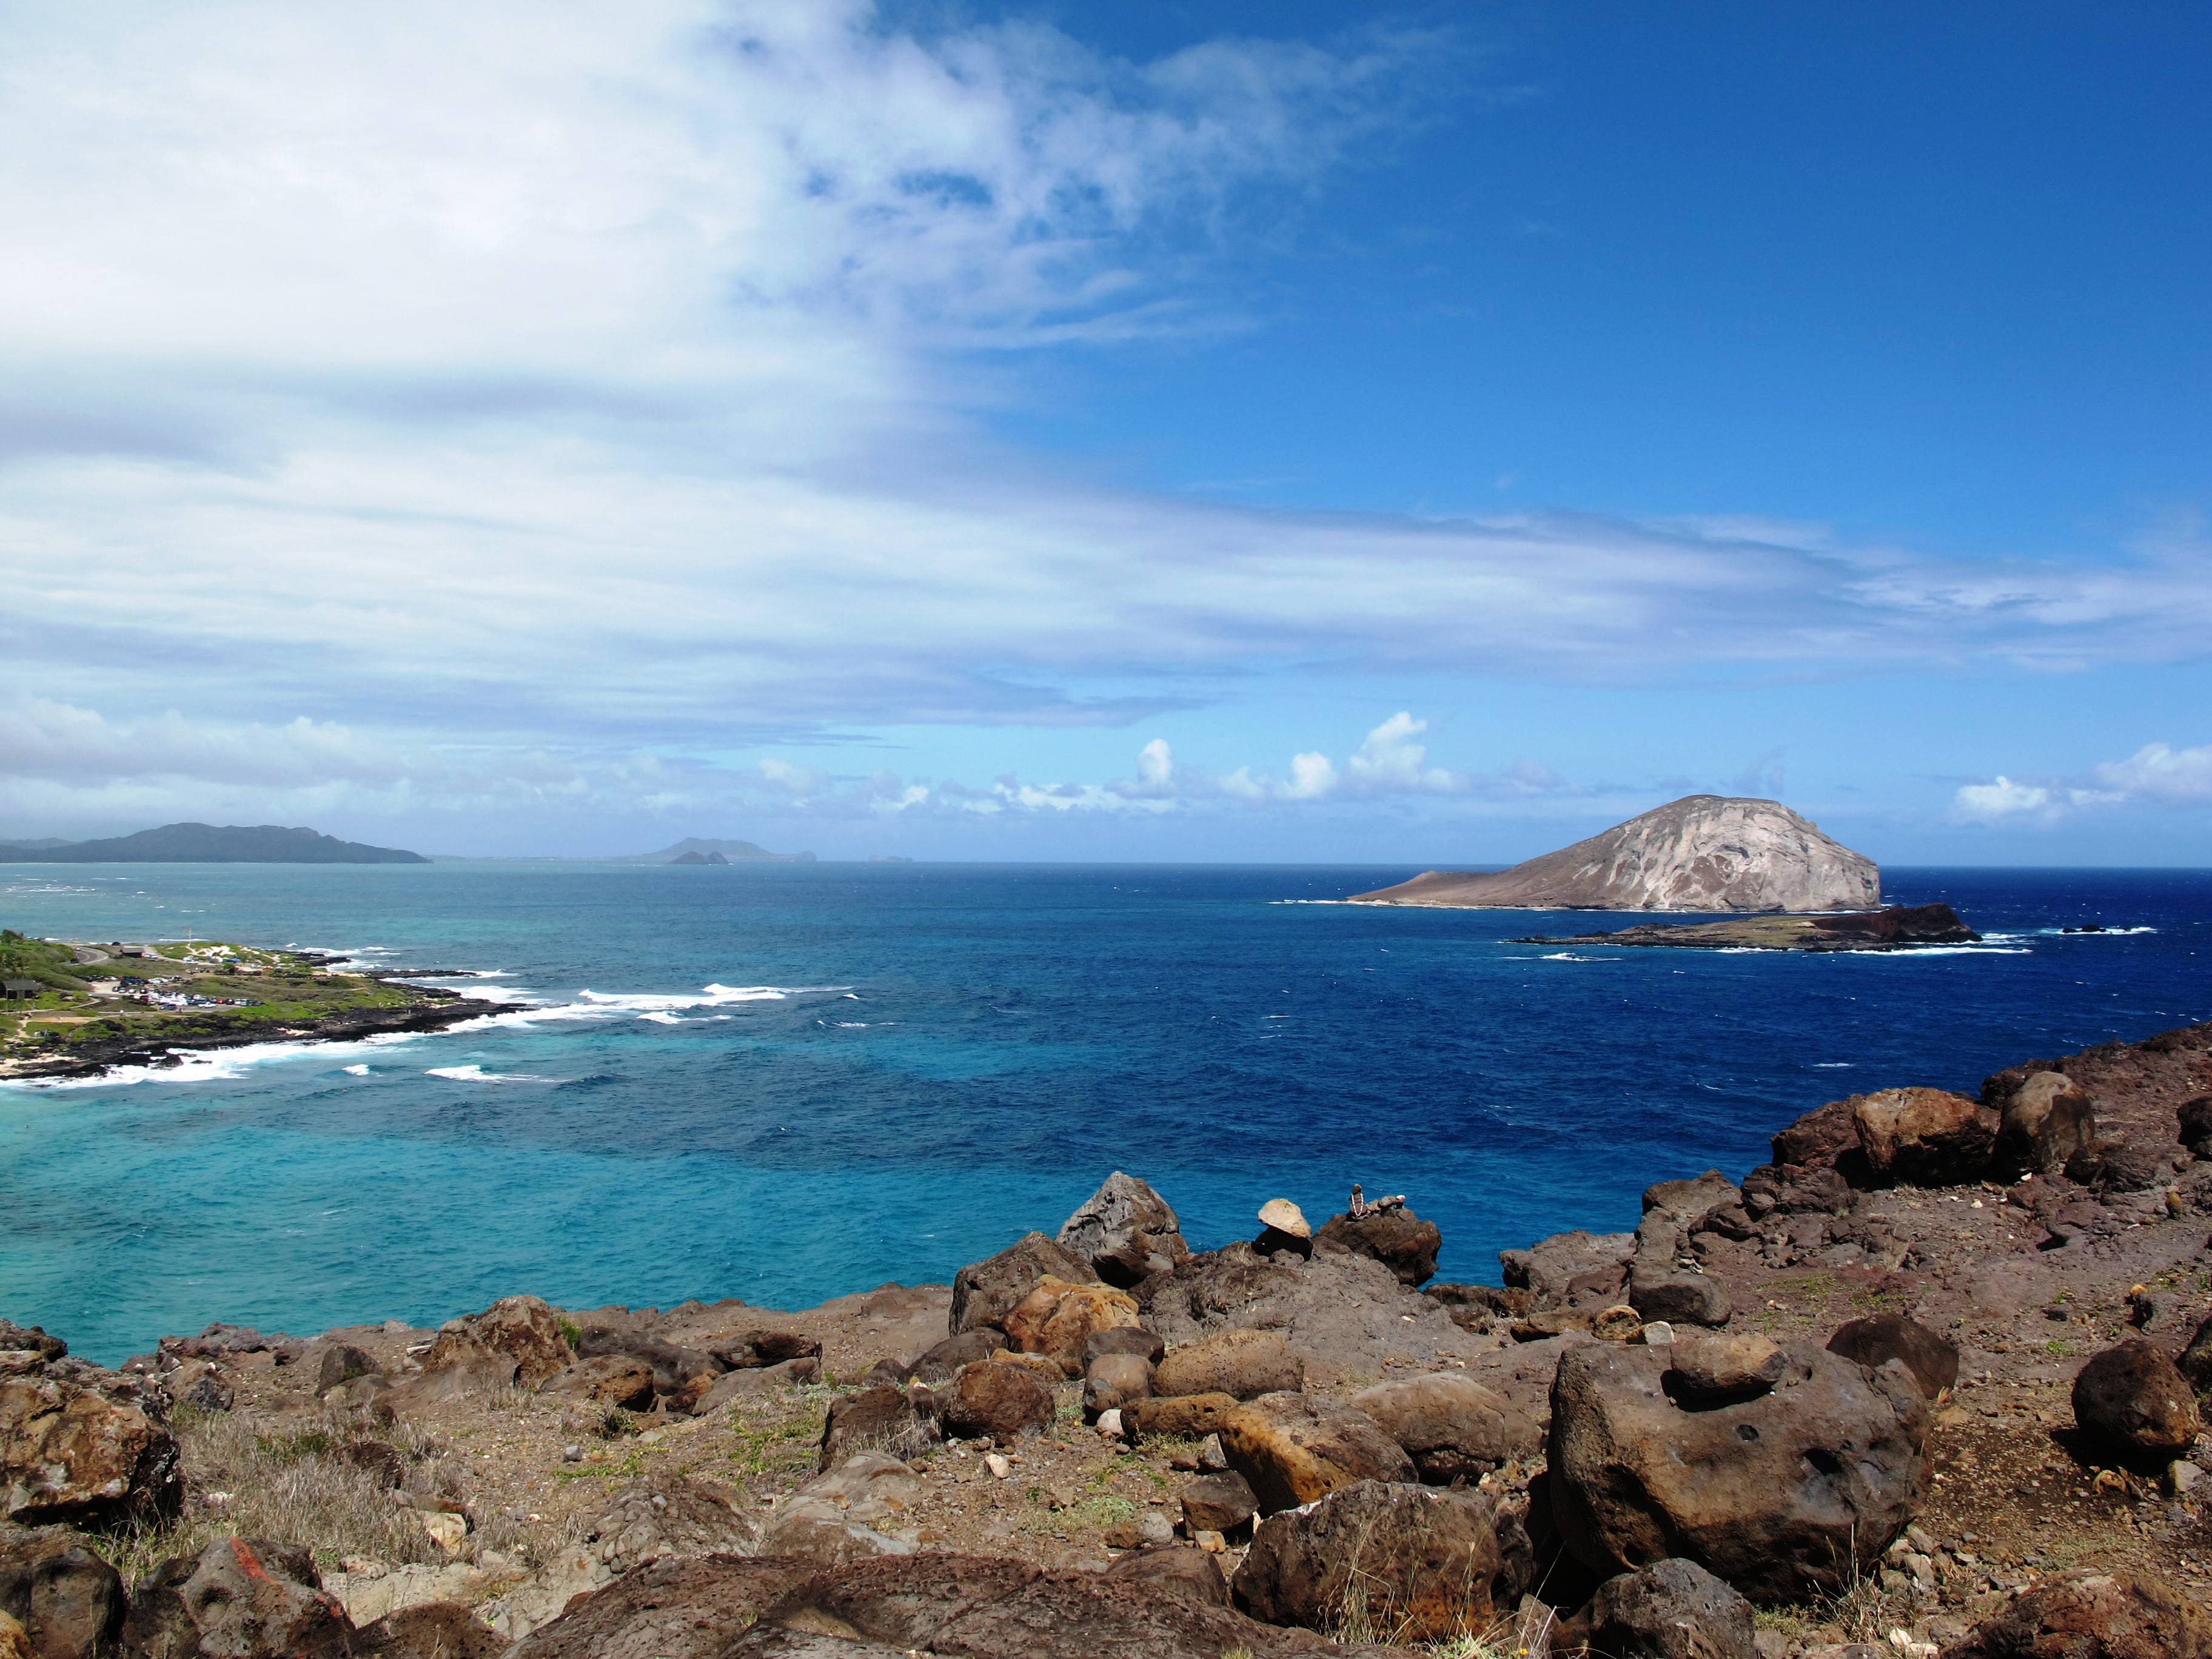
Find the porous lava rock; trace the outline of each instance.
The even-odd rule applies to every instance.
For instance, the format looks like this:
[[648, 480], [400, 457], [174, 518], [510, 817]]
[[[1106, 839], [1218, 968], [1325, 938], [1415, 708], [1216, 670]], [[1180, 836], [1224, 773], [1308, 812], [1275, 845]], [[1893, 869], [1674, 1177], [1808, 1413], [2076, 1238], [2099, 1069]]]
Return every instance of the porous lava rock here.
[[1375, 1423], [1409, 1455], [1423, 1482], [1442, 1486], [1473, 1481], [1514, 1460], [1534, 1457], [1542, 1438], [1536, 1423], [1509, 1401], [1461, 1370], [1407, 1377], [1379, 1384], [1354, 1395], [1348, 1403]]
[[1263, 1515], [1311, 1503], [1334, 1491], [1366, 1480], [1413, 1483], [1417, 1474], [1408, 1455], [1371, 1419], [1350, 1407], [1327, 1404], [1302, 1394], [1285, 1392], [1262, 1395], [1225, 1414], [1218, 1428], [1226, 1462], [1249, 1482]]
[[27, 1525], [64, 1523], [105, 1527], [155, 1521], [177, 1513], [184, 1496], [179, 1449], [167, 1419], [167, 1397], [157, 1383], [66, 1358], [39, 1362], [34, 1369], [0, 1377], [0, 1518]]
[[1637, 1247], [1633, 1233], [1597, 1235], [1581, 1229], [1547, 1237], [1527, 1249], [1510, 1249], [1498, 1252], [1505, 1286], [1528, 1290], [1539, 1305], [1589, 1297], [1610, 1304], [1624, 1279], [1626, 1264]]
[[1931, 1400], [1956, 1383], [1960, 1365], [1959, 1350], [1948, 1339], [1902, 1314], [1877, 1314], [1846, 1322], [1833, 1334], [1826, 1345], [1829, 1351], [1875, 1370], [1890, 1362], [1899, 1363], [1911, 1375], [1923, 1394]]
[[2149, 1574], [2075, 1571], [2033, 1586], [1943, 1652], [1942, 1659], [2212, 1659], [2212, 1626], [2195, 1601]]
[[1229, 1534], [1254, 1519], [1257, 1509], [1256, 1498], [1246, 1480], [1233, 1470], [1201, 1477], [1184, 1486], [1179, 1498], [1186, 1528], [1193, 1534], [1205, 1529]]
[[1225, 1393], [1241, 1400], [1304, 1388], [1305, 1375], [1304, 1359], [1279, 1332], [1231, 1328], [1168, 1350], [1155, 1368], [1153, 1391], [1164, 1396]]
[[1199, 1439], [1218, 1432], [1227, 1418], [1241, 1403], [1233, 1396], [1221, 1392], [1194, 1395], [1154, 1397], [1134, 1401], [1121, 1408], [1125, 1427], [1134, 1438], [1156, 1437]]
[[361, 1659], [502, 1659], [510, 1648], [507, 1640], [481, 1622], [468, 1607], [451, 1601], [416, 1604], [388, 1614], [356, 1632], [349, 1651]]
[[508, 1659], [711, 1659], [763, 1610], [815, 1576], [819, 1565], [781, 1558], [718, 1555], [654, 1560], [574, 1604], [569, 1612], [531, 1632], [512, 1649]]
[[1139, 1354], [1103, 1354], [1091, 1361], [1085, 1375], [1083, 1407], [1086, 1416], [1095, 1419], [1101, 1413], [1150, 1396], [1152, 1389], [1152, 1368]]
[[1984, 1101], [2002, 1115], [1993, 1157], [1996, 1173], [2008, 1178], [2028, 1173], [2049, 1175], [2063, 1170], [2069, 1159], [2093, 1145], [2097, 1138], [2095, 1109], [2089, 1093], [2061, 1072], [2039, 1071], [2007, 1082], [2012, 1085], [1994, 1091], [1984, 1085]]
[[1770, 1392], [1788, 1372], [1790, 1359], [1778, 1345], [1760, 1334], [1706, 1337], [1672, 1345], [1662, 1384], [1677, 1402], [1698, 1409], [1746, 1401]]
[[1907, 1087], [1882, 1091], [1855, 1099], [1853, 1113], [1871, 1184], [1877, 1186], [1944, 1187], [1978, 1181], [1989, 1172], [2001, 1122], [1998, 1114], [1972, 1097], [1930, 1088]]
[[818, 1469], [826, 1471], [840, 1465], [858, 1452], [879, 1451], [902, 1458], [917, 1457], [939, 1443], [943, 1437], [935, 1420], [901, 1389], [881, 1384], [837, 1398], [830, 1403], [820, 1445]]
[[995, 1255], [962, 1267], [954, 1277], [947, 1332], [953, 1336], [986, 1324], [1004, 1329], [1007, 1318], [1036, 1287], [1040, 1279], [1049, 1275], [1073, 1284], [1096, 1284], [1099, 1279], [1087, 1261], [1042, 1233], [1032, 1231]]
[[1646, 1216], [1660, 1215], [1679, 1225], [1687, 1234], [1703, 1230], [1718, 1213], [1741, 1206], [1742, 1191], [1715, 1168], [1693, 1178], [1662, 1182], [1648, 1187], [1642, 1195], [1642, 1208]]
[[1116, 1170], [1061, 1225], [1055, 1243], [1087, 1262], [1103, 1282], [1126, 1290], [1156, 1273], [1172, 1270], [1175, 1262], [1189, 1255], [1175, 1210], [1146, 1182]]
[[1755, 1600], [1779, 1603], [1835, 1594], [1875, 1568], [1882, 1551], [1911, 1520], [1926, 1488], [1928, 1403], [1914, 1383], [1894, 1368], [1873, 1372], [1819, 1347], [1786, 1345], [1789, 1368], [1771, 1391], [1747, 1400], [1692, 1410], [1668, 1392], [1668, 1349], [1588, 1342], [1565, 1351], [1553, 1383], [1548, 1492], [1554, 1522], [1569, 1550], [1588, 1567], [1613, 1575], [1678, 1555], [1695, 1560]]
[[1231, 1589], [1213, 1554], [1189, 1546], [1172, 1545], [1127, 1551], [1111, 1563], [1103, 1575], [1107, 1579], [1142, 1583], [1167, 1595], [1182, 1596], [1204, 1607], [1226, 1607], [1231, 1605]]
[[154, 1568], [135, 1591], [125, 1621], [124, 1642], [130, 1653], [150, 1659], [345, 1659], [355, 1633], [338, 1601], [324, 1591], [307, 1550], [280, 1548], [264, 1540], [228, 1537], [211, 1542], [197, 1556], [173, 1559]]
[[2118, 1451], [2166, 1457], [2186, 1453], [2203, 1425], [2191, 1389], [2166, 1351], [2148, 1338], [2129, 1338], [2093, 1357], [2077, 1374], [2072, 1390], [2072, 1405], [2079, 1427]]
[[533, 1295], [502, 1297], [483, 1311], [447, 1322], [421, 1361], [425, 1370], [437, 1370], [483, 1351], [506, 1355], [515, 1362], [519, 1381], [532, 1387], [570, 1364], [578, 1356], [562, 1328], [560, 1316], [545, 1301]]
[[645, 1361], [626, 1354], [601, 1354], [585, 1358], [545, 1378], [539, 1391], [548, 1395], [574, 1396], [599, 1405], [642, 1411], [650, 1408], [654, 1393], [653, 1370]]
[[1401, 1283], [1410, 1287], [1420, 1286], [1434, 1276], [1442, 1241], [1440, 1231], [1434, 1223], [1419, 1219], [1408, 1207], [1398, 1206], [1387, 1209], [1371, 1209], [1358, 1217], [1340, 1213], [1331, 1218], [1316, 1234], [1316, 1241], [1336, 1244], [1389, 1267]]
[[1416, 1485], [1366, 1480], [1327, 1494], [1310, 1505], [1274, 1514], [1257, 1526], [1252, 1546], [1231, 1583], [1237, 1606], [1265, 1622], [1326, 1630], [1339, 1627], [1356, 1606], [1371, 1627], [1389, 1631], [1400, 1643], [1444, 1640], [1463, 1631], [1489, 1629], [1501, 1609], [1512, 1607], [1528, 1579], [1528, 1550], [1516, 1522], [1501, 1540], [1498, 1510], [1488, 1495], [1467, 1490], [1443, 1491]]
[[731, 1340], [714, 1342], [708, 1350], [721, 1364], [732, 1370], [763, 1369], [804, 1358], [819, 1358], [823, 1345], [818, 1339], [792, 1332], [757, 1328]]

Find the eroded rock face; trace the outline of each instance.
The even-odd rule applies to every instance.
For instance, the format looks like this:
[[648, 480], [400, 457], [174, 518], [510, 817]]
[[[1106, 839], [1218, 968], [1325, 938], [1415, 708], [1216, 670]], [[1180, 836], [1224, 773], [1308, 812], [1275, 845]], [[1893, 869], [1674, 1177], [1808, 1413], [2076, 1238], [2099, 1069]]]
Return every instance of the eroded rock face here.
[[350, 1650], [355, 1656], [374, 1656], [374, 1659], [501, 1659], [508, 1649], [507, 1641], [478, 1620], [466, 1606], [447, 1601], [419, 1604], [395, 1612], [357, 1632]]
[[1706, 1327], [1723, 1326], [1733, 1316], [1733, 1300], [1720, 1284], [1705, 1274], [1663, 1261], [1641, 1259], [1636, 1262], [1630, 1276], [1627, 1304], [1642, 1321]]
[[1087, 1261], [1041, 1233], [1033, 1231], [997, 1255], [961, 1268], [955, 1277], [948, 1322], [948, 1334], [955, 1336], [984, 1324], [1004, 1328], [1008, 1317], [1048, 1274], [1073, 1284], [1097, 1284], [1098, 1278]]
[[2077, 1375], [2072, 1391], [2073, 1407], [2079, 1426], [2120, 1451], [2170, 1457], [2185, 1454], [2203, 1425], [2191, 1389], [2165, 1351], [2148, 1338], [2130, 1338], [2093, 1357]]
[[660, 1468], [620, 1490], [585, 1528], [583, 1542], [611, 1573], [618, 1575], [646, 1562], [669, 1556], [696, 1556], [720, 1553], [750, 1553], [760, 1534], [760, 1524], [741, 1509], [738, 1494], [715, 1483]]
[[1757, 1659], [1753, 1605], [1732, 1588], [1693, 1561], [1671, 1557], [1633, 1573], [1616, 1576], [1598, 1588], [1588, 1611], [1589, 1647], [1612, 1659]]
[[1396, 1380], [1375, 1386], [1352, 1396], [1350, 1405], [1370, 1419], [1408, 1455], [1424, 1482], [1442, 1486], [1473, 1481], [1512, 1460], [1534, 1457], [1542, 1439], [1536, 1424], [1508, 1401], [1462, 1372], [1452, 1371]]
[[1243, 1476], [1231, 1471], [1202, 1477], [1184, 1486], [1179, 1498], [1187, 1530], [1192, 1534], [1206, 1530], [1230, 1534], [1253, 1520], [1257, 1510], [1256, 1498]]
[[1005, 1328], [1009, 1346], [1018, 1352], [1042, 1354], [1054, 1361], [1067, 1377], [1083, 1376], [1085, 1344], [1093, 1335], [1109, 1329], [1137, 1327], [1139, 1322], [1137, 1304], [1126, 1292], [1100, 1284], [1075, 1285], [1048, 1273], [1040, 1278], [1027, 1297], [1008, 1315]]
[[1929, 1088], [1898, 1088], [1856, 1097], [1852, 1111], [1872, 1184], [1946, 1187], [1981, 1180], [1989, 1171], [2001, 1121], [1997, 1113], [1969, 1097]]
[[1875, 1370], [1893, 1360], [1901, 1364], [1912, 1376], [1923, 1395], [1931, 1399], [1956, 1384], [1960, 1363], [1957, 1347], [1947, 1339], [1903, 1315], [1884, 1314], [1852, 1321], [1838, 1328], [1826, 1345], [1830, 1351]]
[[1264, 1395], [1224, 1415], [1218, 1427], [1225, 1459], [1251, 1486], [1263, 1515], [1315, 1502], [1330, 1492], [1366, 1480], [1413, 1483], [1417, 1474], [1408, 1455], [1371, 1419], [1348, 1407], [1328, 1405], [1300, 1393]]
[[539, 1391], [550, 1395], [572, 1395], [603, 1406], [637, 1410], [649, 1409], [654, 1395], [653, 1368], [643, 1361], [627, 1355], [600, 1355], [585, 1358], [544, 1378]]
[[700, 1558], [658, 1559], [599, 1590], [562, 1615], [533, 1631], [511, 1650], [510, 1659], [712, 1659], [727, 1646], [732, 1635], [819, 1571], [815, 1564], [776, 1559], [714, 1555]]
[[776, 1508], [759, 1540], [761, 1553], [828, 1566], [880, 1556], [911, 1553], [913, 1543], [893, 1534], [905, 1526], [907, 1514], [921, 1493], [921, 1483], [902, 1460], [878, 1453], [860, 1453], [799, 1489]]
[[167, 1398], [157, 1384], [68, 1358], [57, 1358], [0, 1379], [0, 1517], [25, 1525], [63, 1523], [104, 1527], [156, 1519], [175, 1514], [184, 1496], [179, 1449], [167, 1422]]
[[2075, 1572], [2033, 1587], [1943, 1653], [1943, 1659], [2206, 1659], [2212, 1655], [2212, 1626], [2195, 1601], [2150, 1575]]
[[1087, 1262], [1103, 1282], [1126, 1290], [1155, 1273], [1167, 1271], [1189, 1253], [1176, 1212], [1148, 1183], [1116, 1170], [1066, 1220], [1059, 1232], [1056, 1243]]
[[1441, 1231], [1433, 1223], [1421, 1220], [1403, 1206], [1383, 1211], [1372, 1211], [1357, 1218], [1343, 1213], [1334, 1216], [1320, 1229], [1317, 1237], [1337, 1243], [1389, 1267], [1401, 1284], [1411, 1287], [1423, 1285], [1434, 1276], [1441, 1241]]
[[1052, 1391], [1024, 1366], [997, 1361], [988, 1361], [965, 1367], [955, 1378], [943, 1403], [941, 1422], [946, 1436], [966, 1439], [988, 1438], [1000, 1444], [1010, 1444], [1023, 1433], [1049, 1428], [1056, 1409]]
[[577, 1356], [560, 1327], [559, 1316], [542, 1298], [528, 1295], [503, 1297], [482, 1312], [447, 1322], [422, 1358], [424, 1370], [435, 1370], [482, 1352], [501, 1354], [514, 1360], [520, 1382], [532, 1387], [570, 1364]]
[[1742, 1192], [1716, 1168], [1693, 1178], [1658, 1182], [1646, 1188], [1642, 1196], [1642, 1207], [1646, 1216], [1661, 1215], [1691, 1233], [1702, 1230], [1718, 1212], [1741, 1206]]
[[1182, 1596], [1205, 1607], [1226, 1607], [1231, 1605], [1230, 1587], [1212, 1554], [1188, 1546], [1168, 1546], [1124, 1552], [1106, 1569], [1105, 1578], [1141, 1583], [1168, 1595]]
[[18, 1532], [0, 1529], [0, 1612], [14, 1618], [25, 1632], [28, 1653], [37, 1659], [105, 1659], [120, 1634], [127, 1601], [125, 1586], [115, 1569], [93, 1550], [90, 1540], [58, 1528]]
[[1168, 1350], [1154, 1370], [1153, 1391], [1164, 1396], [1226, 1393], [1242, 1401], [1266, 1394], [1301, 1389], [1304, 1382], [1304, 1361], [1279, 1332], [1231, 1328]]
[[209, 1545], [199, 1555], [164, 1562], [141, 1582], [126, 1615], [123, 1638], [130, 1650], [148, 1659], [201, 1659], [202, 1656], [222, 1656], [224, 1659], [345, 1659], [354, 1631], [337, 1600], [324, 1592], [307, 1551], [279, 1548], [263, 1540], [225, 1538]]
[[1789, 1370], [1768, 1394], [1705, 1409], [1686, 1409], [1666, 1391], [1668, 1351], [1590, 1342], [1564, 1352], [1553, 1386], [1549, 1488], [1554, 1519], [1569, 1549], [1589, 1568], [1616, 1574], [1677, 1555], [1695, 1560], [1756, 1600], [1782, 1602], [1833, 1593], [1876, 1566], [1881, 1552], [1911, 1520], [1925, 1490], [1927, 1403], [1911, 1380], [1894, 1369], [1873, 1373], [1826, 1350], [1788, 1345]]
[[1516, 1522], [1502, 1541], [1497, 1509], [1486, 1494], [1369, 1480], [1327, 1494], [1309, 1507], [1279, 1512], [1258, 1525], [1251, 1548], [1231, 1583], [1237, 1606], [1263, 1621], [1327, 1631], [1340, 1626], [1356, 1597], [1370, 1627], [1391, 1632], [1397, 1642], [1442, 1640], [1465, 1630], [1487, 1630], [1502, 1607], [1510, 1607], [1528, 1582], [1529, 1552]]
[[1528, 1249], [1500, 1251], [1499, 1257], [1506, 1287], [1526, 1289], [1540, 1304], [1579, 1299], [1578, 1291], [1609, 1304], [1624, 1281], [1626, 1264], [1638, 1248], [1634, 1233], [1596, 1235], [1582, 1229], [1542, 1239]]

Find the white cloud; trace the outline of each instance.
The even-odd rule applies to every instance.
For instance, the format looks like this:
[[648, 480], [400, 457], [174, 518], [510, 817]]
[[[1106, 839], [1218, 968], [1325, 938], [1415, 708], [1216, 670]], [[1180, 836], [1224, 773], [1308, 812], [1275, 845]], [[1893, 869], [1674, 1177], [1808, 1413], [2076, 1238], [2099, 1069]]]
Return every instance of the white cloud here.
[[1463, 775], [1425, 767], [1426, 748], [1413, 739], [1427, 730], [1427, 722], [1401, 710], [1372, 730], [1351, 757], [1346, 767], [1349, 783], [1366, 793], [1458, 793], [1466, 792], [1470, 783]]
[[2062, 800], [2048, 787], [2016, 783], [2000, 774], [1991, 783], [1960, 786], [1954, 797], [1955, 811], [1966, 817], [1992, 820], [2051, 813]]
[[2094, 778], [2104, 789], [2118, 795], [2171, 804], [2190, 804], [2212, 801], [2212, 744], [2177, 750], [2164, 742], [2147, 744], [2126, 761], [2103, 763], [2094, 769]]

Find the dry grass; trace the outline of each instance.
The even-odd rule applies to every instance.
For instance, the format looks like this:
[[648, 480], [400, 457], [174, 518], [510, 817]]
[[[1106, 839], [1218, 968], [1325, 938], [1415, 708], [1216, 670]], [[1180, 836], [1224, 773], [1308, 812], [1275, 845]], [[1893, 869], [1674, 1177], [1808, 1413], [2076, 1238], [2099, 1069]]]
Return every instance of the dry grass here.
[[[447, 1559], [410, 1511], [392, 1504], [384, 1474], [344, 1460], [342, 1440], [326, 1433], [265, 1436], [231, 1413], [207, 1413], [180, 1407], [173, 1423], [180, 1447], [189, 1498], [184, 1514], [168, 1523], [109, 1534], [98, 1545], [128, 1581], [134, 1582], [162, 1560], [197, 1553], [216, 1539], [239, 1534], [312, 1550], [319, 1565], [330, 1570], [348, 1556], [366, 1557], [390, 1563], [441, 1563]], [[386, 1441], [405, 1455], [419, 1456], [425, 1449], [398, 1434]]]

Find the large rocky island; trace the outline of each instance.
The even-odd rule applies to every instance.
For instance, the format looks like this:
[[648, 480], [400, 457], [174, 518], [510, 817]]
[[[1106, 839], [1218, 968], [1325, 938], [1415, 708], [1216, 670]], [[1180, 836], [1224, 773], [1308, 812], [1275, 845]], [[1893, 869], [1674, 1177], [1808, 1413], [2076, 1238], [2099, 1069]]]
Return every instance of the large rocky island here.
[[1591, 838], [1497, 872], [1429, 872], [1398, 885], [1352, 896], [1352, 902], [1474, 908], [1584, 908], [1654, 911], [1796, 912], [1867, 910], [1881, 904], [1880, 874], [1875, 862], [1839, 844], [1796, 813], [1776, 801], [1695, 794], [1652, 810]]
[[196, 823], [178, 823], [122, 836], [75, 842], [46, 839], [27, 842], [0, 842], [0, 863], [125, 863], [422, 864], [431, 860], [415, 852], [344, 841], [305, 827], [258, 826], [216, 826]]
[[1503, 1285], [1433, 1283], [1441, 1237], [1400, 1200], [1355, 1200], [1317, 1228], [1286, 1198], [1264, 1205], [1255, 1237], [1197, 1249], [1161, 1193], [1117, 1172], [1051, 1234], [1032, 1231], [941, 1285], [889, 1285], [792, 1314], [723, 1302], [564, 1309], [519, 1295], [428, 1329], [395, 1320], [295, 1337], [219, 1324], [109, 1369], [68, 1354], [63, 1337], [0, 1322], [0, 1656], [100, 1659], [2209, 1659], [2212, 1457], [2197, 1392], [2212, 1387], [2212, 1024], [2007, 1067], [1970, 1092], [1892, 1087], [1822, 1104], [1786, 1126], [1741, 1179], [1656, 1168], [1632, 1231], [1569, 1231], [1502, 1255]]

